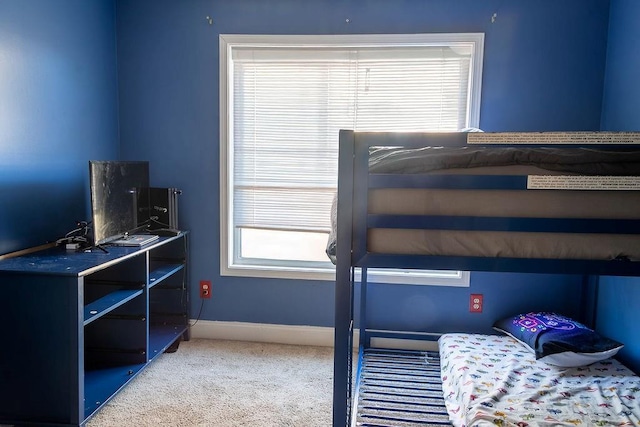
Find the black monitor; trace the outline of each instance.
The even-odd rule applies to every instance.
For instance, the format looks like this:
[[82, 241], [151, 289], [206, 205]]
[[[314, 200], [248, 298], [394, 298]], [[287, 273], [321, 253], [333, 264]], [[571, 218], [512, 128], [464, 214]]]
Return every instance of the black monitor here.
[[89, 161], [90, 179], [90, 189], [94, 245], [101, 245], [117, 239], [138, 230], [139, 226], [137, 216], [137, 193], [138, 189], [149, 187], [149, 163], [145, 161]]

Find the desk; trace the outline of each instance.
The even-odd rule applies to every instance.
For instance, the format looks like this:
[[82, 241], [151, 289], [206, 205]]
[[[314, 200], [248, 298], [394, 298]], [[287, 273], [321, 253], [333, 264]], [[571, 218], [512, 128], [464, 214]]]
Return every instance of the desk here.
[[156, 357], [179, 339], [189, 340], [189, 298], [187, 274], [188, 234], [183, 232], [173, 237], [163, 237], [143, 247], [125, 247], [107, 246], [108, 254], [96, 248], [89, 252], [75, 252], [56, 247], [0, 261], [0, 321], [7, 333], [0, 354], [0, 424], [51, 426], [81, 426]]

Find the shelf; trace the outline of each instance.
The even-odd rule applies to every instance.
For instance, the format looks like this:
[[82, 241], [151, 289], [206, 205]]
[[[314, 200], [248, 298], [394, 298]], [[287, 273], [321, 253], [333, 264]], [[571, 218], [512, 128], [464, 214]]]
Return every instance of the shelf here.
[[120, 290], [112, 292], [97, 300], [89, 304], [84, 307], [84, 326], [99, 318], [143, 293], [143, 290], [139, 289], [135, 289], [133, 290]]
[[168, 277], [183, 269], [184, 269], [184, 264], [166, 264], [155, 267], [149, 274], [149, 286], [150, 288], [156, 285]]
[[85, 414], [85, 418], [90, 416], [94, 413], [106, 403], [144, 368], [147, 364], [135, 364], [115, 367], [111, 368], [86, 371], [84, 376], [85, 382], [84, 386], [85, 392], [84, 406]]
[[177, 339], [187, 330], [187, 325], [150, 325], [149, 330], [149, 351], [148, 356], [150, 360], [161, 354]]
[[[89, 370], [85, 372], [85, 418], [93, 414], [105, 404], [143, 369], [148, 364], [134, 364], [102, 369]], [[161, 354], [186, 331], [186, 326], [182, 325], [151, 325], [149, 336], [149, 362], [157, 356]]]
[[180, 340], [189, 340], [189, 319], [187, 267], [187, 235], [182, 233], [174, 237], [163, 237], [144, 247], [110, 247], [108, 252], [73, 252], [56, 248], [0, 261], [0, 300], [17, 302], [0, 309], [0, 317], [4, 324], [20, 318], [27, 334], [18, 334], [16, 345], [10, 351], [0, 352], [0, 366], [12, 366], [1, 379], [0, 402], [0, 425], [82, 427], [154, 359]]

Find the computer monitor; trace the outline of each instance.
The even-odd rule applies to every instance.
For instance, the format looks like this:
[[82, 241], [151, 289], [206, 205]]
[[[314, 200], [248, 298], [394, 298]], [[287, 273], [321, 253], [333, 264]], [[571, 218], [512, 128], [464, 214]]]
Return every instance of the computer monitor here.
[[149, 187], [149, 163], [145, 161], [89, 161], [92, 222], [94, 245], [101, 245], [122, 237], [139, 229], [137, 215], [137, 189]]

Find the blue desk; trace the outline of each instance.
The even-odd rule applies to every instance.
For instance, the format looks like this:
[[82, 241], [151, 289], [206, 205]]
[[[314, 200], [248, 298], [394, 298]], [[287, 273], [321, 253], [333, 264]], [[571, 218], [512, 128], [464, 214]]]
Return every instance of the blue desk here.
[[74, 252], [58, 247], [0, 261], [0, 321], [8, 332], [4, 347], [0, 352], [0, 424], [43, 426], [81, 426], [156, 357], [179, 339], [189, 339], [188, 285], [187, 274], [188, 233], [172, 237], [163, 237], [143, 247], [107, 247], [108, 254], [98, 249], [87, 252]]

